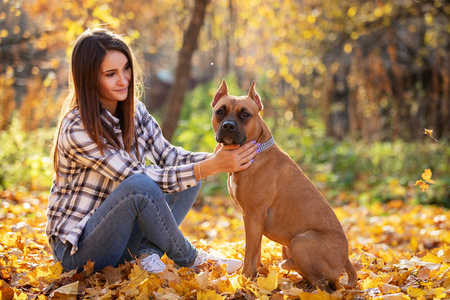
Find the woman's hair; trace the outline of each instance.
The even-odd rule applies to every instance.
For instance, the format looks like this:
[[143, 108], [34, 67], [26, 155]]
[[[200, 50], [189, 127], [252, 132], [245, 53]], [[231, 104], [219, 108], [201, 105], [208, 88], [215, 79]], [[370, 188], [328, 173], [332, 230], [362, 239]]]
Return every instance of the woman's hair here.
[[91, 138], [98, 146], [102, 154], [107, 146], [104, 139], [115, 148], [121, 149], [122, 147], [113, 129], [107, 124], [102, 121], [101, 114], [102, 107], [99, 97], [99, 81], [100, 67], [108, 51], [114, 50], [119, 51], [125, 55], [128, 59], [132, 74], [130, 83], [128, 89], [128, 97], [123, 101], [119, 101], [117, 108], [116, 115], [119, 119], [123, 137], [123, 149], [129, 153], [133, 142], [136, 138], [134, 119], [134, 98], [140, 90], [139, 85], [140, 70], [131, 49], [120, 36], [105, 29], [88, 29], [78, 37], [74, 45], [71, 60], [69, 76], [69, 92], [68, 96], [64, 102], [59, 117], [58, 126], [53, 147], [53, 163], [56, 174], [58, 174], [58, 137], [60, 133], [62, 121], [68, 112], [78, 107], [84, 127]]

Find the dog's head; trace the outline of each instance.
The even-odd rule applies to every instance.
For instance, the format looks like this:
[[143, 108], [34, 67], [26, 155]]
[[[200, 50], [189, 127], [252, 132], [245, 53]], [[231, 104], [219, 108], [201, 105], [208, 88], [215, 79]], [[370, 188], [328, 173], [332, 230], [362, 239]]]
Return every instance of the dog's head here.
[[218, 143], [243, 145], [247, 140], [256, 139], [261, 129], [260, 123], [262, 120], [259, 113], [263, 108], [260, 98], [255, 88], [255, 82], [253, 82], [246, 96], [233, 96], [228, 94], [228, 88], [224, 79], [221, 85], [217, 91], [211, 104], [213, 108], [212, 123], [215, 134], [215, 138]]

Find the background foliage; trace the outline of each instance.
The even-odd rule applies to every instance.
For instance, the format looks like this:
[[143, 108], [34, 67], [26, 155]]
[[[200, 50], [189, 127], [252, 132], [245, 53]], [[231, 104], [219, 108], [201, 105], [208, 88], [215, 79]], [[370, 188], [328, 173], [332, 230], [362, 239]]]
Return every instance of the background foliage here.
[[[244, 94], [254, 79], [265, 106], [264, 117], [272, 129], [277, 143], [293, 157], [331, 201], [344, 203], [356, 200], [364, 203], [398, 199], [449, 206], [449, 151], [447, 146], [450, 129], [449, 90], [450, 4], [445, 1], [363, 1], [357, 0], [335, 1], [256, 1], [210, 0], [197, 49], [194, 55], [191, 78], [191, 91], [187, 94], [173, 143], [194, 151], [213, 151], [215, 143], [210, 125], [211, 99], [222, 78], [227, 78], [231, 94]], [[124, 35], [135, 51], [145, 74], [145, 93], [142, 100], [160, 121], [166, 109], [165, 102], [172, 85], [177, 55], [195, 1], [157, 0], [113, 1], [109, 0], [59, 0], [57, 4], [42, 0], [1, 0], [0, 26], [0, 137], [2, 144], [0, 152], [0, 187], [7, 188], [49, 189], [51, 174], [48, 151], [60, 101], [66, 96], [68, 62], [71, 46], [78, 35], [88, 27], [104, 26]], [[437, 182], [425, 195], [414, 184], [426, 167], [431, 169]], [[203, 189], [203, 194], [225, 193], [225, 174], [209, 179]], [[438, 144], [423, 133], [424, 128], [432, 129]]]

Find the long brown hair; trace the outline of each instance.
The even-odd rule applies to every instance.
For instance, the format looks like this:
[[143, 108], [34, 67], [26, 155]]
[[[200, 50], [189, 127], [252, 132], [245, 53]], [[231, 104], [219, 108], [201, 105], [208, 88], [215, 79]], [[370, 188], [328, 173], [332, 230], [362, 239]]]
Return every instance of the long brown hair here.
[[60, 132], [62, 120], [74, 108], [78, 107], [84, 127], [91, 138], [98, 146], [102, 154], [107, 146], [104, 139], [114, 147], [120, 149], [121, 145], [112, 128], [102, 121], [101, 114], [102, 107], [99, 98], [99, 88], [98, 81], [100, 66], [109, 50], [118, 50], [127, 57], [132, 71], [131, 83], [129, 87], [127, 99], [123, 101], [119, 100], [116, 115], [119, 119], [123, 137], [123, 146], [124, 150], [130, 153], [131, 147], [136, 137], [134, 119], [134, 98], [140, 90], [139, 89], [140, 84], [139, 77], [141, 75], [139, 67], [133, 54], [131, 49], [120, 36], [105, 29], [98, 28], [96, 29], [89, 29], [79, 36], [74, 45], [71, 60], [69, 76], [69, 93], [61, 109], [53, 147], [53, 164], [56, 174], [58, 174], [59, 161], [58, 160], [58, 139]]

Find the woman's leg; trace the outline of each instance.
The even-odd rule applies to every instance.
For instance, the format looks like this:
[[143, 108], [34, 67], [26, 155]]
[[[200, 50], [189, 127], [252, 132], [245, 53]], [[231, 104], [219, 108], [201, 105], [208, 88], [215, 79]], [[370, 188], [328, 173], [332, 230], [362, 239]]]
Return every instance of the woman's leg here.
[[201, 180], [197, 185], [186, 190], [177, 193], [169, 194], [165, 194], [166, 203], [167, 202], [178, 225], [180, 225], [192, 207], [200, 190], [201, 186]]
[[191, 265], [197, 255], [197, 251], [194, 247], [184, 236], [179, 229], [173, 214], [162, 192], [155, 182], [145, 175], [134, 175], [127, 179], [118, 186], [97, 210], [89, 220], [78, 243], [79, 250], [74, 254], [70, 256], [70, 247], [63, 244], [57, 239], [53, 250], [65, 269], [80, 269], [90, 260], [95, 262], [95, 269], [99, 270], [109, 265], [117, 266], [125, 251], [135, 251], [139, 249], [130, 249], [138, 244], [134, 237], [138, 231], [135, 223], [146, 239], [150, 241], [165, 253], [178, 265], [185, 266]]
[[[196, 186], [180, 192], [171, 194], [165, 194], [165, 199], [171, 210], [177, 224], [180, 225], [192, 207], [200, 190], [201, 186], [201, 180]], [[161, 257], [165, 254], [158, 247], [147, 239], [145, 237], [142, 233], [141, 234], [138, 227], [137, 229], [138, 231], [133, 234], [128, 244], [134, 244], [138, 243], [140, 246], [138, 250], [131, 255], [130, 256], [130, 251], [126, 251], [120, 262], [129, 261], [133, 259], [133, 256], [138, 256], [142, 254], [149, 254], [156, 253]]]

